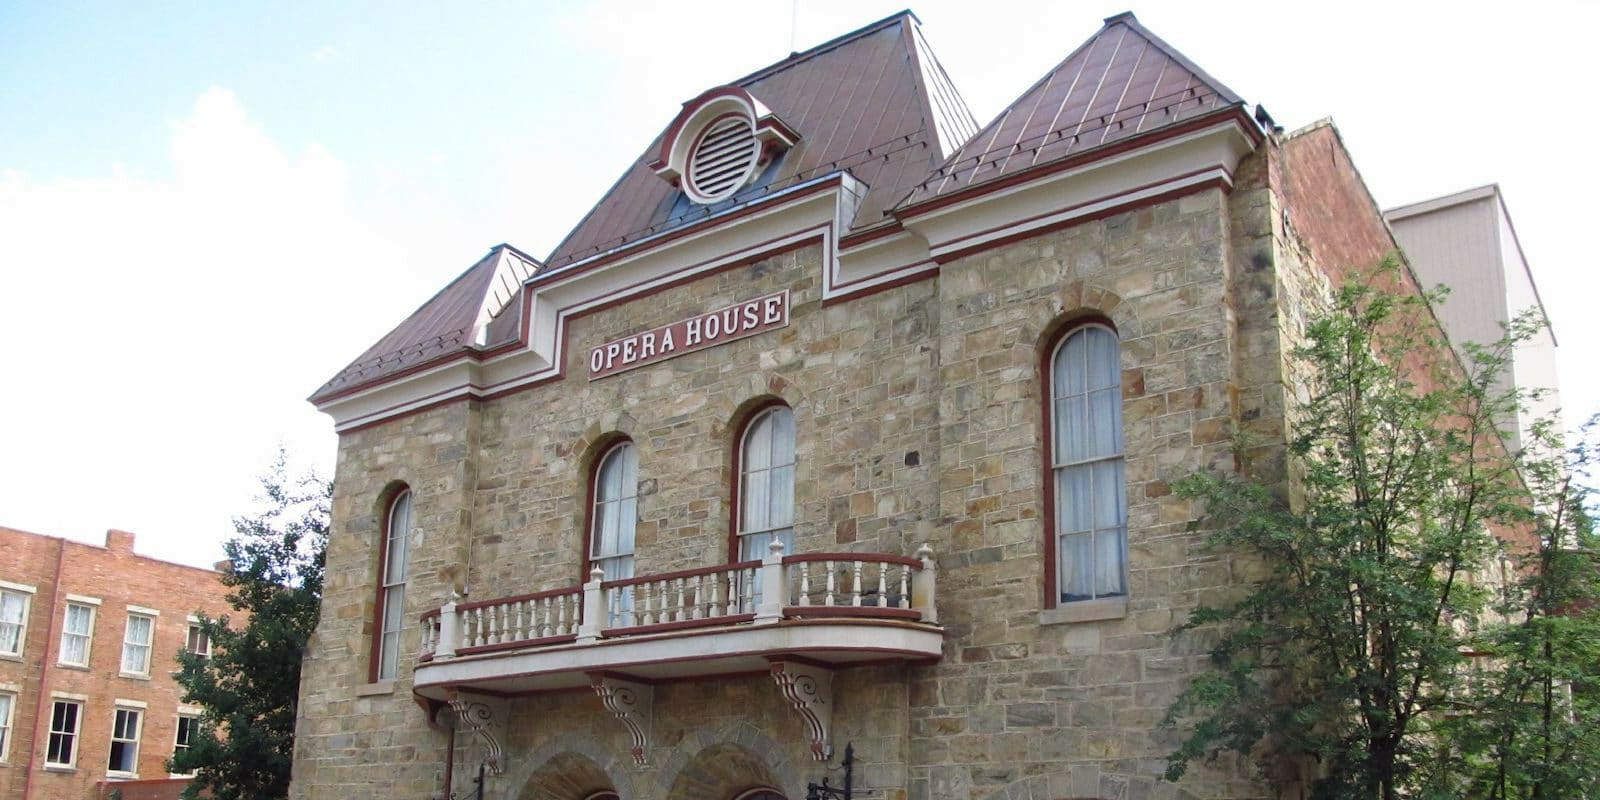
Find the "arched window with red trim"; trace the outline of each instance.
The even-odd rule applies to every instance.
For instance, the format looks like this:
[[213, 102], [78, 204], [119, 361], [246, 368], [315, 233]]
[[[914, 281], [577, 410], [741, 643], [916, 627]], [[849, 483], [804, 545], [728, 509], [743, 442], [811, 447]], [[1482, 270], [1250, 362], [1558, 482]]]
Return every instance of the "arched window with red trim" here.
[[1108, 325], [1094, 321], [1068, 330], [1056, 345], [1049, 359], [1049, 443], [1055, 559], [1055, 602], [1064, 603], [1126, 595], [1127, 513], [1125, 491], [1125, 462], [1122, 431], [1122, 397], [1118, 334]]
[[739, 560], [761, 559], [767, 554], [770, 543], [775, 539], [784, 543], [785, 553], [794, 553], [794, 534], [795, 428], [793, 411], [785, 405], [774, 405], [754, 415], [747, 423], [740, 442], [736, 527], [737, 553]]
[[409, 542], [413, 516], [411, 491], [402, 488], [390, 501], [383, 529], [383, 543], [379, 558], [379, 589], [375, 611], [378, 623], [374, 640], [373, 679], [388, 680], [395, 677], [399, 656], [399, 644], [404, 625], [406, 585], [409, 562]]
[[634, 548], [637, 513], [638, 463], [637, 450], [631, 441], [624, 440], [609, 448], [598, 462], [594, 473], [592, 490], [593, 502], [590, 517], [589, 559], [592, 567], [599, 567], [607, 581], [634, 577]]

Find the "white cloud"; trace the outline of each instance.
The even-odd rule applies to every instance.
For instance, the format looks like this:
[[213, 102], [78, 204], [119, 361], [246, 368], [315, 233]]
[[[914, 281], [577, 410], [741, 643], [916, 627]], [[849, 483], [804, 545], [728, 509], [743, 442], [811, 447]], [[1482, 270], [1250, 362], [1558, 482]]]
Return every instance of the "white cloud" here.
[[291, 154], [264, 132], [230, 90], [210, 88], [171, 129], [171, 177], [152, 178], [120, 166], [89, 179], [37, 178], [14, 171], [0, 172], [0, 266], [6, 290], [0, 297], [0, 342], [4, 342], [3, 451], [27, 456], [0, 460], [0, 524], [97, 542], [108, 526], [135, 530], [141, 552], [203, 565], [221, 556], [216, 543], [231, 533], [230, 516], [251, 509], [255, 475], [264, 469], [279, 441], [289, 447], [292, 461], [330, 471], [335, 442], [328, 422], [302, 399], [422, 297], [403, 254], [371, 232], [346, 204], [346, 166], [315, 144]]

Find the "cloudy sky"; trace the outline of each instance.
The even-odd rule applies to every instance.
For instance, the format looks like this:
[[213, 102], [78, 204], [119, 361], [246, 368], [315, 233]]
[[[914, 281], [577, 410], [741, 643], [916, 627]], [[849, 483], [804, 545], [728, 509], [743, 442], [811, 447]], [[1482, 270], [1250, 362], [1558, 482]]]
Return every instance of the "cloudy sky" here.
[[[217, 559], [233, 515], [251, 508], [258, 476], [281, 443], [297, 467], [332, 470], [332, 425], [303, 398], [498, 241], [544, 255], [687, 99], [766, 64], [899, 10], [905, 1], [531, 4], [289, 4], [245, 1], [225, 3], [0, 3], [0, 525], [98, 542], [111, 526], [136, 531], [142, 553], [199, 565]], [[1260, 3], [931, 1], [914, 6], [938, 55], [977, 116], [985, 122], [1114, 13], [1132, 8], [1146, 25], [1290, 129], [1332, 115], [1381, 205], [1394, 206], [1487, 183], [1500, 182], [1557, 331], [1569, 421], [1600, 409], [1600, 372], [1590, 364], [1600, 329], [1590, 236], [1600, 167], [1587, 142], [1600, 114], [1588, 94], [1600, 4], [1433, 4], [1392, 2], [1265, 6]]]

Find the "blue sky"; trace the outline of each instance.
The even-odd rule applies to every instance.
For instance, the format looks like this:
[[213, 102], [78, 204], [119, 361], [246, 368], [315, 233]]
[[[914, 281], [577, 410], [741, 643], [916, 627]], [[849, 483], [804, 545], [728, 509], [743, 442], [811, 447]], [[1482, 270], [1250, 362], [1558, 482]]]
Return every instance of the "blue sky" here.
[[[302, 398], [498, 241], [545, 255], [687, 99], [782, 57], [900, 10], [902, 2], [530, 3], [0, 3], [0, 337], [5, 380], [23, 391], [0, 391], [0, 524], [97, 542], [109, 526], [137, 531], [142, 551], [192, 563], [210, 563], [279, 442], [297, 463], [331, 471], [335, 444], [330, 424]], [[936, 1], [913, 5], [937, 54], [982, 122], [1099, 27], [1101, 18], [1131, 8], [1146, 25], [1291, 129], [1333, 115], [1380, 204], [1391, 206], [1500, 181], [1560, 338], [1562, 378], [1570, 418], [1600, 409], [1600, 377], [1589, 365], [1600, 326], [1587, 306], [1600, 289], [1589, 255], [1598, 160], [1581, 146], [1600, 116], [1586, 94], [1600, 3], [1457, 4], [1389, 3], [1262, 7], [1259, 3]]]

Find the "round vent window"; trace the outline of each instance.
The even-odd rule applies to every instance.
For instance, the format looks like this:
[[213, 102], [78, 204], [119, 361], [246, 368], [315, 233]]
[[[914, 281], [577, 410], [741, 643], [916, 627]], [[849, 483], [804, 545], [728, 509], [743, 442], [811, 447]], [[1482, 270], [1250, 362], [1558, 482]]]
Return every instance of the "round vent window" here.
[[713, 203], [730, 197], [748, 181], [758, 162], [760, 149], [751, 120], [744, 115], [732, 114], [713, 121], [704, 130], [690, 155], [687, 172], [686, 189], [692, 199], [702, 203]]

